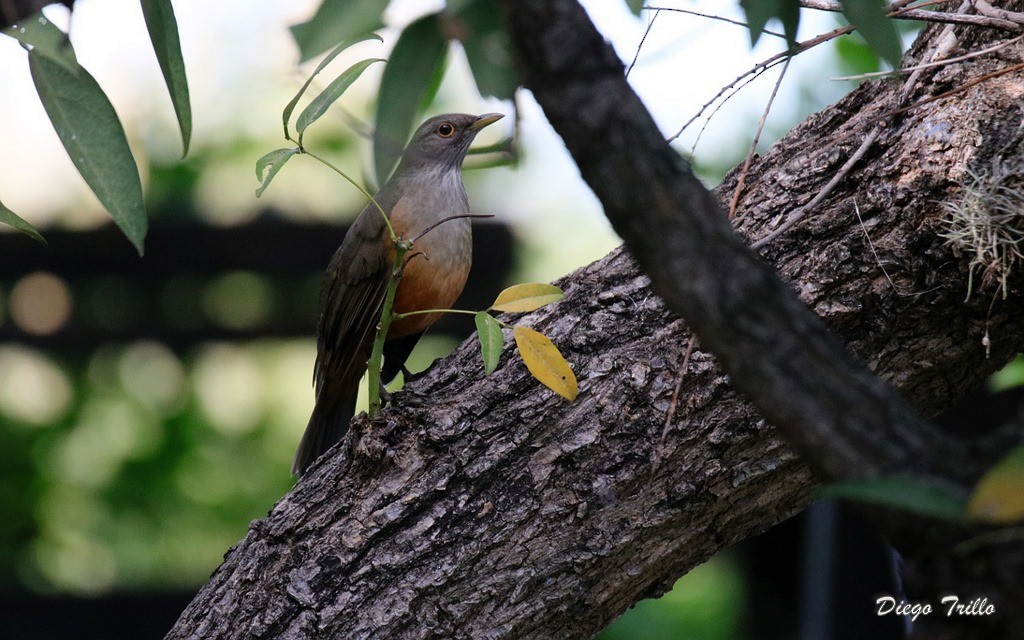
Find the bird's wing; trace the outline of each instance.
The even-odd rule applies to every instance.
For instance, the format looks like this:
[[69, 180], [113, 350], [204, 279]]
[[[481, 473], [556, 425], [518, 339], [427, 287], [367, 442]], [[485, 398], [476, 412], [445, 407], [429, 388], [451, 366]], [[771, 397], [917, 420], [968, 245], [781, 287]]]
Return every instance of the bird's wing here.
[[[318, 326], [317, 360], [314, 369], [314, 382], [317, 394], [329, 382], [345, 384], [357, 384], [363, 373], [386, 294], [388, 275], [392, 260], [387, 229], [377, 208], [371, 203], [363, 211], [350, 228], [341, 245], [334, 255], [326, 272], [321, 297], [321, 310]], [[390, 203], [381, 202], [386, 212]]]

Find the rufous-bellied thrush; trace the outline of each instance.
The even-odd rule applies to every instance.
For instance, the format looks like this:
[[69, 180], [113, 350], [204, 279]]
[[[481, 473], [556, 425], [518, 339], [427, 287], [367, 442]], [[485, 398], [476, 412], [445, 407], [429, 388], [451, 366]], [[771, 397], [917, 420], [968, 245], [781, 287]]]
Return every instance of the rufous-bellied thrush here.
[[[448, 219], [470, 213], [460, 169], [470, 144], [481, 129], [503, 117], [494, 113], [481, 115], [447, 114], [430, 118], [416, 130], [392, 176], [375, 196], [376, 203], [386, 212], [397, 237], [414, 241], [395, 295], [393, 311], [397, 313], [450, 307], [463, 290], [471, 265], [472, 244], [469, 218]], [[293, 461], [292, 472], [301, 476], [317, 458], [343, 437], [354, 413], [359, 383], [367, 367], [376, 328], [379, 323], [395, 251], [380, 210], [371, 202], [364, 208], [347, 233], [328, 266], [323, 285], [317, 333], [317, 355], [314, 371], [315, 405]], [[385, 342], [382, 381], [390, 381], [400, 371], [420, 336], [438, 319], [440, 314], [419, 314], [393, 321]]]

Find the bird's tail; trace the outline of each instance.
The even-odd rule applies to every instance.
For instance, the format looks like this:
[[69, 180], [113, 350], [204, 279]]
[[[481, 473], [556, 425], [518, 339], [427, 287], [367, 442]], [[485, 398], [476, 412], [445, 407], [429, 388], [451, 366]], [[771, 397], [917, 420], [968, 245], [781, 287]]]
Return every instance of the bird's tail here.
[[347, 386], [339, 393], [319, 393], [309, 421], [295, 455], [291, 470], [293, 475], [302, 476], [310, 465], [343, 437], [348, 429], [349, 423], [355, 411], [359, 385], [357, 380], [356, 384]]

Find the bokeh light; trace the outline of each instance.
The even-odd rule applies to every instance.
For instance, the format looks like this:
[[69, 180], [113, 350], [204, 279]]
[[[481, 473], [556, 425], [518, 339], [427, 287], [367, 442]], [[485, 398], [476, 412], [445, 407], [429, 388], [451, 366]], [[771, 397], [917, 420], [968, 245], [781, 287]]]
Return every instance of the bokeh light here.
[[274, 303], [272, 288], [263, 277], [255, 273], [236, 271], [219, 276], [206, 285], [202, 295], [203, 308], [208, 317], [219, 326], [231, 329], [242, 329], [251, 328], [264, 322], [272, 311]]
[[9, 300], [11, 317], [18, 326], [27, 333], [39, 335], [52, 334], [65, 325], [71, 315], [72, 301], [70, 290], [64, 281], [51, 273], [39, 272], [24, 276], [14, 285]]
[[70, 379], [53, 360], [35, 350], [20, 345], [1, 345], [0, 350], [0, 412], [13, 420], [31, 425], [42, 426], [49, 425], [61, 418], [69, 410], [72, 397], [72, 385]]
[[141, 341], [124, 348], [118, 367], [120, 381], [126, 391], [140, 402], [166, 416], [175, 410], [180, 409], [184, 400], [185, 375], [181, 362], [173, 352], [161, 343], [149, 341]]
[[67, 484], [97, 489], [109, 486], [117, 477], [125, 460], [142, 457], [151, 452], [159, 445], [162, 435], [156, 416], [126, 398], [97, 396], [91, 396], [81, 408], [78, 419], [67, 435], [54, 449], [49, 474]]
[[223, 435], [232, 436], [246, 433], [255, 428], [264, 415], [265, 383], [261, 372], [251, 352], [243, 347], [227, 344], [216, 344], [203, 347], [196, 360], [193, 375], [193, 382], [202, 412], [210, 421], [211, 426]]

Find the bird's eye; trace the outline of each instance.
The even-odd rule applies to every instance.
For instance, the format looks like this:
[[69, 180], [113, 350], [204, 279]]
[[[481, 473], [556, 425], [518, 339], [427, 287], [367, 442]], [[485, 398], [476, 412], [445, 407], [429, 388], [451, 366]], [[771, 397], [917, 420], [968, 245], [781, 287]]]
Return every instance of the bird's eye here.
[[437, 129], [437, 133], [442, 137], [447, 138], [451, 137], [455, 132], [455, 128], [450, 122], [444, 122], [439, 125]]

